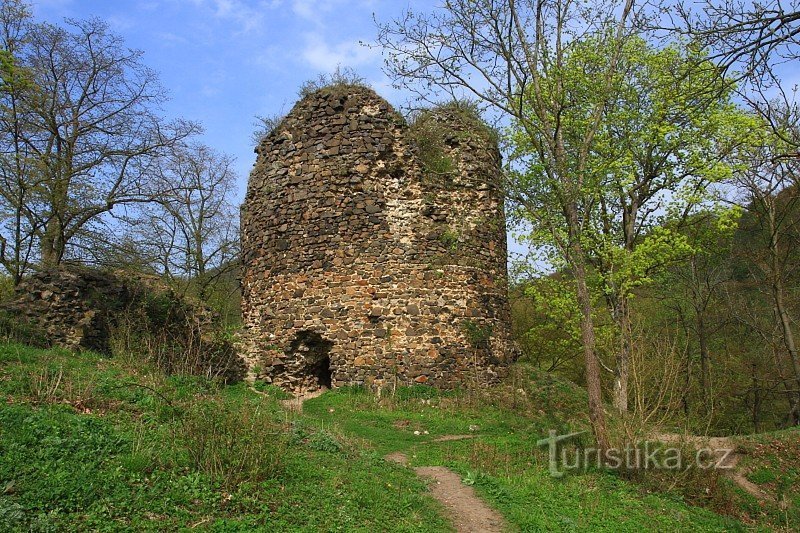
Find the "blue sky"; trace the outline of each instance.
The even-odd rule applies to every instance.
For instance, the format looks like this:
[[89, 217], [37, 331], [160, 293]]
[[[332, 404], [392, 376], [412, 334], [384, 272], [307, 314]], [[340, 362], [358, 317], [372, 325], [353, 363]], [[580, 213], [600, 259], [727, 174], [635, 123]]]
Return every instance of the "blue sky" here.
[[204, 143], [237, 158], [240, 200], [243, 196], [247, 177], [255, 159], [250, 138], [254, 127], [254, 116], [288, 112], [296, 100], [298, 87], [305, 81], [323, 73], [330, 73], [339, 65], [352, 67], [396, 107], [404, 102], [405, 96], [392, 88], [380, 69], [382, 62], [380, 51], [362, 46], [358, 42], [372, 42], [377, 34], [372, 14], [380, 20], [387, 20], [398, 16], [415, 2], [384, 0], [31, 0], [36, 19], [59, 23], [66, 17], [79, 18], [99, 17], [107, 21], [116, 33], [123, 36], [128, 46], [144, 51], [144, 63], [157, 71], [171, 98], [165, 109], [165, 114], [199, 121], [205, 126]]

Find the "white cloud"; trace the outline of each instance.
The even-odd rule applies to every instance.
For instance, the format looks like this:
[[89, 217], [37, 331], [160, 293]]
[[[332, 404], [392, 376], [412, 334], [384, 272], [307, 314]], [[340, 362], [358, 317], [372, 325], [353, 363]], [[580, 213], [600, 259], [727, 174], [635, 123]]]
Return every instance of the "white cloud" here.
[[175, 33], [171, 32], [157, 32], [156, 37], [163, 43], [167, 43], [171, 45], [183, 45], [189, 43], [188, 39]]
[[360, 10], [371, 9], [375, 4], [375, 0], [292, 0], [292, 9], [295, 14], [302, 19], [320, 26], [324, 25], [324, 21], [323, 16], [331, 12], [335, 9], [352, 10]]
[[378, 50], [368, 48], [360, 45], [358, 41], [345, 41], [333, 44], [325, 42], [318, 34], [305, 34], [306, 43], [301, 56], [313, 67], [323, 72], [333, 72], [337, 66], [348, 67], [357, 67], [373, 63], [380, 54]]
[[63, 14], [69, 11], [73, 6], [72, 0], [34, 0], [32, 3], [32, 7], [35, 14], [40, 15], [47, 13], [48, 14], [56, 12], [56, 13]]
[[121, 15], [111, 15], [106, 18], [106, 22], [107, 22], [113, 31], [120, 33], [124, 33], [129, 30], [130, 30], [136, 26], [136, 22], [131, 18], [127, 16]]
[[214, 18], [222, 20], [228, 20], [238, 25], [241, 33], [246, 33], [263, 28], [265, 24], [265, 16], [268, 11], [280, 6], [283, 0], [262, 0], [254, 4], [241, 0], [191, 0], [197, 7], [203, 7], [211, 11]]
[[328, 12], [335, 6], [336, 0], [293, 0], [292, 5], [293, 12], [300, 18], [318, 25], [322, 25], [321, 14]]

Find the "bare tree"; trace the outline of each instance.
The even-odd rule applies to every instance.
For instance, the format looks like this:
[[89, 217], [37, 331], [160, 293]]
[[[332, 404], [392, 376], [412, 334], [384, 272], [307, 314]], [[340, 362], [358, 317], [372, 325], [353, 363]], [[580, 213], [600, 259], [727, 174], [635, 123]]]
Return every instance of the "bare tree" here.
[[[592, 300], [587, 282], [587, 254], [585, 249], [587, 165], [604, 111], [609, 101], [613, 76], [617, 72], [621, 45], [629, 31], [634, 1], [578, 3], [561, 0], [448, 0], [442, 9], [428, 14], [405, 13], [401, 18], [381, 25], [378, 40], [386, 55], [386, 72], [398, 83], [418, 92], [423, 99], [442, 92], [454, 98], [471, 97], [497, 114], [515, 123], [541, 161], [542, 179], [553, 185], [555, 193], [549, 198], [559, 209], [547, 209], [544, 216], [537, 199], [512, 192], [512, 200], [544, 231], [548, 231], [574, 277], [576, 294], [581, 313], [581, 336], [585, 362], [590, 418], [599, 447], [604, 451], [609, 444], [602, 398], [599, 361], [597, 356]], [[595, 73], [599, 95], [587, 111], [581, 138], [571, 140], [576, 149], [574, 153], [567, 152], [561, 116], [573, 104], [565, 89], [561, 68], [571, 45], [587, 35], [606, 35], [610, 42], [608, 61]]]
[[160, 177], [162, 190], [167, 191], [154, 202], [144, 207], [136, 227], [140, 236], [134, 240], [148, 249], [155, 268], [172, 280], [189, 282], [203, 298], [214, 281], [232, 269], [238, 256], [238, 215], [232, 201], [236, 178], [232, 157], [219, 153], [201, 144], [192, 144], [179, 147], [163, 163]]
[[740, 0], [706, 0], [692, 3], [686, 2], [659, 4], [662, 10], [672, 22], [671, 29], [675, 29], [697, 40], [712, 51], [710, 58], [726, 70], [738, 70], [741, 77], [763, 72], [777, 61], [789, 61], [797, 58], [800, 51], [797, 47], [800, 43], [800, 3], [796, 0], [768, 0], [760, 2], [752, 2]]
[[709, 51], [709, 57], [734, 84], [738, 94], [753, 112], [761, 117], [767, 126], [784, 141], [786, 153], [775, 155], [781, 157], [800, 157], [800, 138], [795, 130], [786, 129], [786, 125], [796, 120], [800, 113], [794, 87], [788, 85], [782, 80], [784, 73], [792, 73], [792, 68], [800, 58], [800, 0], [767, 0], [760, 2], [737, 0], [703, 0], [699, 2], [677, 1], [656, 4], [656, 10], [662, 13], [660, 20], [668, 22], [661, 28], [687, 37]]
[[105, 233], [109, 213], [121, 206], [153, 201], [160, 193], [153, 178], [158, 162], [180, 141], [200, 129], [194, 124], [183, 120], [166, 121], [157, 113], [166, 96], [155, 73], [141, 62], [142, 52], [128, 49], [119, 37], [110, 32], [106, 23], [93, 19], [84, 21], [67, 21], [65, 27], [27, 22], [21, 29], [20, 45], [13, 53], [14, 61], [30, 75], [30, 88], [19, 91], [16, 103], [19, 115], [25, 117], [25, 127], [14, 131], [19, 137], [11, 148], [4, 148], [17, 160], [31, 162], [18, 173], [29, 179], [36, 171], [39, 180], [34, 191], [21, 202], [31, 221], [28, 226], [38, 243], [41, 262], [51, 265], [59, 264], [72, 249], [91, 248], [94, 235]]
[[750, 168], [739, 176], [736, 183], [741, 194], [740, 205], [746, 212], [743, 227], [749, 234], [749, 243], [739, 252], [747, 257], [755, 268], [753, 275], [759, 285], [767, 289], [773, 308], [774, 320], [788, 357], [790, 370], [796, 387], [790, 407], [790, 415], [794, 424], [800, 424], [800, 353], [794, 329], [796, 322], [790, 311], [788, 293], [788, 283], [793, 274], [797, 274], [798, 256], [797, 249], [800, 244], [800, 163], [797, 159], [775, 158], [775, 153], [782, 153], [783, 147], [764, 144], [750, 154]]

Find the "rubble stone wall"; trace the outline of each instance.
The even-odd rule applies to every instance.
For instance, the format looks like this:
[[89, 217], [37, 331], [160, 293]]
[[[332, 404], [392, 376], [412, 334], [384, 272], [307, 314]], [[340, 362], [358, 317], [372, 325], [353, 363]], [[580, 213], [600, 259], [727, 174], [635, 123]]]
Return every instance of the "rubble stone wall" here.
[[[230, 341], [218, 335], [214, 312], [200, 301], [177, 293], [157, 277], [120, 271], [116, 272], [74, 267], [42, 269], [23, 279], [16, 289], [13, 300], [0, 307], [1, 311], [13, 317], [15, 322], [32, 327], [47, 344], [75, 351], [89, 350], [109, 355], [113, 352], [112, 337], [116, 328], [124, 328], [125, 334], [137, 342], [158, 342], [159, 356], [153, 362], [168, 373], [189, 373], [221, 378], [230, 382], [242, 380], [246, 367]], [[148, 355], [143, 351], [140, 356]]]
[[421, 157], [420, 140], [400, 115], [370, 89], [340, 86], [323, 89], [301, 100], [276, 129], [260, 143], [242, 211], [244, 353], [253, 376], [296, 392], [327, 386], [366, 385], [376, 388], [422, 382], [449, 389], [472, 381], [480, 383], [496, 380], [516, 354], [510, 338], [510, 310], [507, 298], [506, 233], [501, 190], [499, 151], [487, 128], [478, 128], [455, 112], [441, 111], [425, 118], [441, 133], [437, 165]]

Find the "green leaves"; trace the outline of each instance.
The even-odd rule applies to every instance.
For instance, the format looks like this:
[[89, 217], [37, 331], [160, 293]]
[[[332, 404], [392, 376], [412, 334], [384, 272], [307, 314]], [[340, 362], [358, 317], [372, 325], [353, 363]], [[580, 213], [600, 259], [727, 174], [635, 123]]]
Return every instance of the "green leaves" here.
[[[737, 170], [739, 150], [759, 137], [758, 121], [731, 102], [732, 87], [700, 51], [680, 41], [659, 49], [636, 35], [619, 43], [610, 34], [601, 32], [567, 45], [561, 59], [543, 70], [540, 86], [528, 89], [526, 115], [516, 120], [506, 132], [512, 151], [510, 182], [514, 196], [515, 220], [524, 222], [529, 243], [555, 251], [568, 264], [565, 242], [578, 237], [586, 258], [605, 282], [604, 290], [626, 298], [634, 287], [649, 282], [653, 272], [691, 250], [681, 233], [664, 227], [665, 223], [676, 229], [690, 212], [715, 203], [713, 185], [729, 178]], [[565, 209], [571, 202], [578, 207], [578, 226], [570, 229]], [[608, 72], [608, 61], [618, 45], [622, 47], [617, 70]], [[593, 127], [596, 109], [603, 109], [593, 135], [586, 135]], [[558, 268], [558, 257], [552, 263]]]

